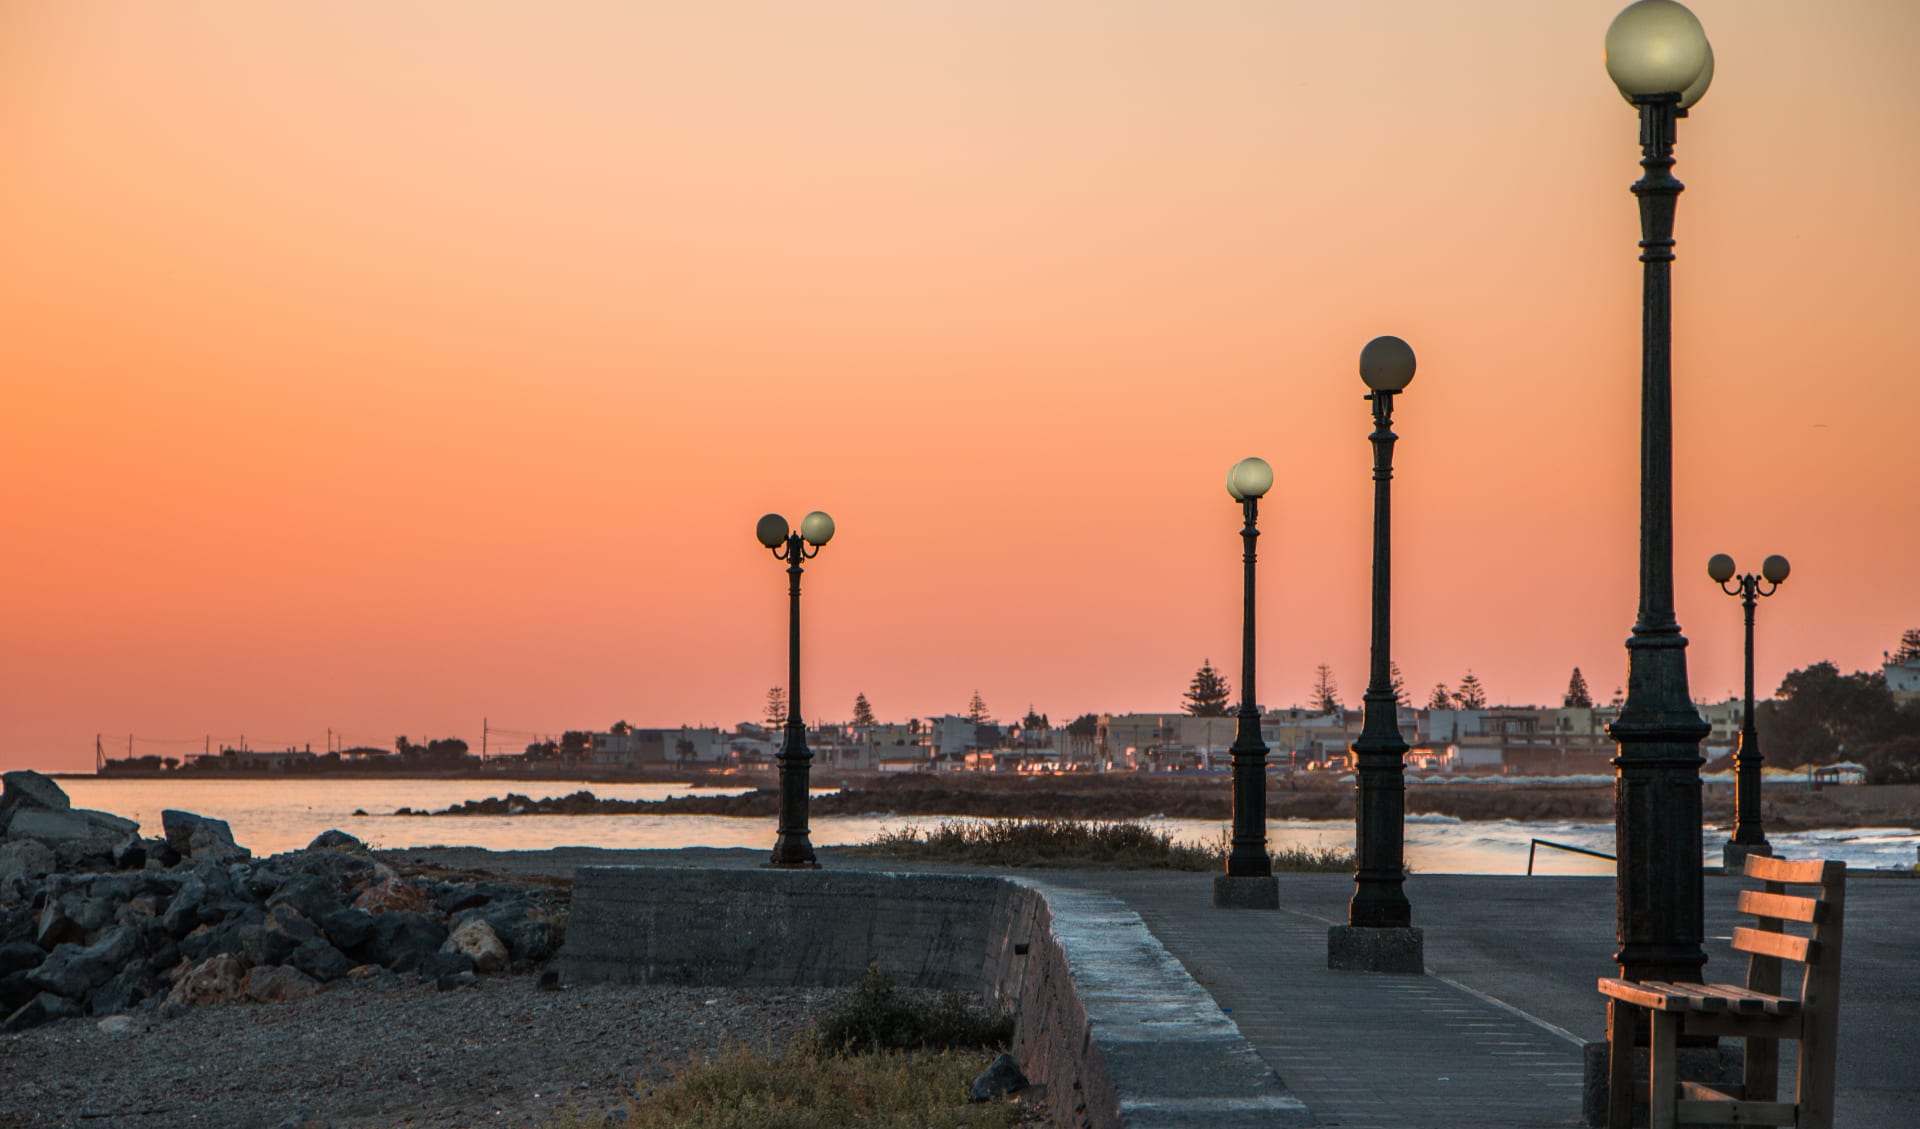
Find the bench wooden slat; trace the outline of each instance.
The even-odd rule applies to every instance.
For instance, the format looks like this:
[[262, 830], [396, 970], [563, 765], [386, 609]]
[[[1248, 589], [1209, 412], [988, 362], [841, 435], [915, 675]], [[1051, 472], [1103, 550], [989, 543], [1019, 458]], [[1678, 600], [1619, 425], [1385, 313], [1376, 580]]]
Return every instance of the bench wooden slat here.
[[1670, 1001], [1667, 993], [1651, 989], [1639, 982], [1615, 978], [1600, 978], [1596, 984], [1601, 994], [1636, 1006], [1665, 1011]]
[[1820, 956], [1820, 945], [1810, 938], [1784, 933], [1764, 931], [1745, 927], [1735, 927], [1732, 936], [1732, 948], [1745, 953], [1775, 957], [1806, 963], [1816, 963]]
[[1723, 996], [1703, 991], [1704, 985], [1692, 982], [1641, 981], [1642, 985], [1652, 990], [1665, 993], [1670, 999], [1665, 1010], [1676, 1010], [1698, 1012], [1720, 1012], [1728, 1010], [1728, 1001]]
[[1702, 985], [1703, 990], [1727, 998], [1731, 1009], [1737, 1014], [1793, 1015], [1798, 1013], [1801, 1003], [1797, 1000], [1763, 992], [1737, 985], [1717, 983]]
[[1810, 924], [1821, 923], [1827, 916], [1826, 904], [1816, 898], [1765, 893], [1759, 891], [1743, 890], [1738, 893], [1736, 907], [1739, 912], [1765, 917]]
[[1823, 884], [1833, 881], [1845, 873], [1845, 863], [1837, 860], [1809, 860], [1791, 861], [1762, 855], [1750, 854], [1745, 857], [1744, 872], [1747, 877], [1776, 882], [1799, 884]]

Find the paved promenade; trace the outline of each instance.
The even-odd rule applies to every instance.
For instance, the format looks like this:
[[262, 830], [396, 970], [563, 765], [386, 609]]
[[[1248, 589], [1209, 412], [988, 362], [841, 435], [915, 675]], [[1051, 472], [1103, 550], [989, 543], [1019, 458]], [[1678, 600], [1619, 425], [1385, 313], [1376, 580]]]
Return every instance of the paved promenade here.
[[[1342, 876], [1282, 876], [1280, 911], [1214, 910], [1207, 875], [1080, 872], [1071, 880], [1111, 892], [1126, 902], [1231, 1017], [1295, 1096], [1325, 1125], [1427, 1129], [1578, 1125], [1580, 1113], [1583, 1043], [1603, 1038], [1604, 1008], [1593, 981], [1613, 972], [1613, 884], [1610, 878], [1418, 876], [1407, 884], [1416, 924], [1424, 928], [1428, 976], [1397, 976], [1325, 971], [1326, 929], [1343, 921], [1352, 881]], [[1839, 1057], [1838, 1124], [1859, 1129], [1913, 1129], [1920, 1121], [1920, 881], [1856, 878], [1850, 882]], [[1737, 879], [1707, 879], [1709, 977], [1738, 980], [1745, 962], [1727, 946]]]

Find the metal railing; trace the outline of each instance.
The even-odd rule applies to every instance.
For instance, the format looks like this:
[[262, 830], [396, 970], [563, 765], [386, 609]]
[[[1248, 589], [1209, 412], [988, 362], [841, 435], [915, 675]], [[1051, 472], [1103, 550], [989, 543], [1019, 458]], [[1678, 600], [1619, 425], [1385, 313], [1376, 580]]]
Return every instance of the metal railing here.
[[1533, 875], [1537, 847], [1544, 846], [1554, 849], [1586, 855], [1610, 861], [1617, 861], [1616, 856], [1576, 846], [1554, 842], [1533, 837], [1530, 843], [1527, 872], [1529, 876]]

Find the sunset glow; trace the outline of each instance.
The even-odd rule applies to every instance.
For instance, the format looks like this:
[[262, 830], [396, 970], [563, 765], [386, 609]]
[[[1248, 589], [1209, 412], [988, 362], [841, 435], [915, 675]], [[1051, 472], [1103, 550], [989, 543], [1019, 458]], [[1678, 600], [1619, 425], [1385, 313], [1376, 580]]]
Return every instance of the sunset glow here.
[[[1419, 376], [1396, 402], [1394, 655], [1415, 698], [1473, 669], [1496, 702], [1556, 702], [1577, 665], [1604, 699], [1623, 681], [1636, 597], [1640, 313], [1636, 119], [1601, 67], [1601, 36], [1620, 3], [997, 3], [0, 3], [0, 767], [89, 768], [95, 734], [276, 744], [480, 734], [482, 717], [511, 730], [739, 722], [785, 677], [786, 578], [753, 537], [759, 515], [831, 512], [839, 532], [806, 574], [806, 713], [844, 719], [861, 691], [884, 720], [962, 711], [975, 688], [998, 716], [1171, 709], [1205, 657], [1238, 681], [1240, 512], [1221, 485], [1237, 459], [1262, 456], [1276, 477], [1261, 506], [1260, 699], [1302, 703], [1323, 660], [1353, 704], [1366, 684], [1371, 422], [1355, 360], [1368, 339], [1397, 334], [1419, 353]], [[1920, 232], [1919, 4], [1698, 0], [1718, 61], [1712, 92], [1681, 126], [1674, 338], [1676, 590], [1696, 698], [1723, 699], [1740, 685], [1740, 611], [1705, 575], [1710, 554], [1790, 557], [1793, 578], [1764, 611], [1757, 684], [1821, 659], [1863, 669], [1920, 620], [1920, 390], [1910, 353]]]

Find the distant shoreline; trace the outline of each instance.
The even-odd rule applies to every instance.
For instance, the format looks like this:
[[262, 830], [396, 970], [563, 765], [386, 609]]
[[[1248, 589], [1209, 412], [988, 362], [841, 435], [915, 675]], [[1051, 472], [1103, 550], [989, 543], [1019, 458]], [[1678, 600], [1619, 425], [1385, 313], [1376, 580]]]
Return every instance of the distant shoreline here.
[[[1069, 774], [1021, 777], [959, 773], [855, 776], [815, 772], [815, 784], [841, 783], [841, 791], [814, 796], [809, 809], [816, 816], [872, 815], [1052, 819], [1224, 818], [1231, 808], [1231, 778], [1221, 774]], [[1612, 822], [1613, 785], [1571, 781], [1566, 784], [1407, 785], [1406, 814], [1448, 817], [1467, 822]], [[1795, 831], [1873, 827], [1920, 827], [1920, 785], [1847, 785], [1820, 789], [1774, 788], [1765, 793], [1763, 816], [1768, 829]], [[737, 795], [676, 797], [653, 801], [606, 799], [588, 793], [544, 798], [510, 793], [433, 812], [410, 810], [393, 813], [415, 816], [508, 815], [710, 815], [768, 818], [778, 811], [777, 793], [766, 780]], [[1269, 781], [1267, 809], [1272, 818], [1335, 821], [1353, 819], [1353, 784], [1328, 777], [1303, 781], [1295, 788]], [[1704, 814], [1712, 824], [1727, 825], [1734, 817], [1731, 787], [1708, 787]]]

